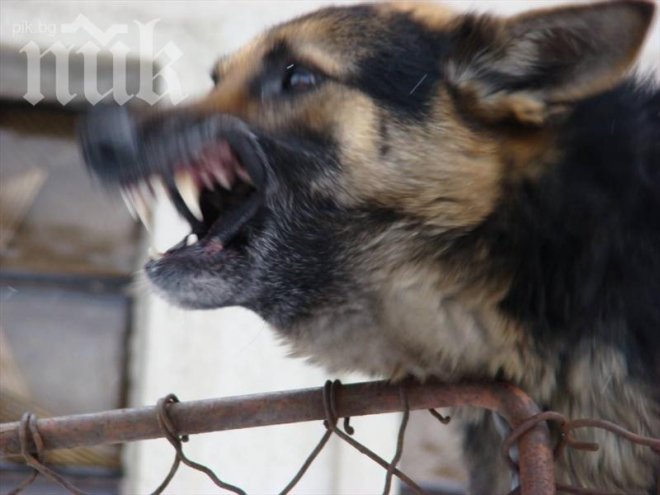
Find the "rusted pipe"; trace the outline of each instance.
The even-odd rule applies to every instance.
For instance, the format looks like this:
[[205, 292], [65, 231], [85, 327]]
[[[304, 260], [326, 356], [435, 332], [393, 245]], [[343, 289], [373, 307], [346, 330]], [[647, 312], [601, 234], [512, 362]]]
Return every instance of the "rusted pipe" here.
[[[170, 414], [180, 434], [192, 434], [325, 419], [322, 388], [307, 389], [177, 403], [171, 406]], [[41, 419], [36, 423], [47, 449], [69, 448], [158, 438], [163, 436], [159, 427], [154, 406], [140, 408], [115, 410], [96, 413]], [[478, 383], [448, 384], [429, 382], [423, 384], [405, 383], [410, 410], [457, 406], [475, 406], [497, 412], [514, 428], [528, 418], [540, 412], [539, 408], [526, 394], [516, 387], [502, 383]], [[518, 443], [521, 490], [523, 494], [550, 495], [555, 494], [553, 453], [547, 426], [543, 423], [536, 426], [521, 437]], [[335, 394], [338, 417], [350, 417], [401, 411], [400, 386], [381, 381], [343, 385]], [[4, 456], [19, 454], [18, 422], [0, 424], [0, 454]], [[491, 455], [498, 456], [495, 449]]]

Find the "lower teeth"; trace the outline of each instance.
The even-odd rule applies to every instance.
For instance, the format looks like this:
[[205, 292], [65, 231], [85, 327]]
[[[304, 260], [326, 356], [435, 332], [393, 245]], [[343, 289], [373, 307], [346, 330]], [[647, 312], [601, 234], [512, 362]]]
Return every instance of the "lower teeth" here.
[[188, 235], [186, 238], [186, 246], [191, 246], [196, 243], [198, 242], [198, 237], [195, 233]]
[[152, 260], [158, 260], [163, 257], [163, 253], [162, 253], [155, 248], [154, 247], [150, 247], [148, 251], [148, 257]]

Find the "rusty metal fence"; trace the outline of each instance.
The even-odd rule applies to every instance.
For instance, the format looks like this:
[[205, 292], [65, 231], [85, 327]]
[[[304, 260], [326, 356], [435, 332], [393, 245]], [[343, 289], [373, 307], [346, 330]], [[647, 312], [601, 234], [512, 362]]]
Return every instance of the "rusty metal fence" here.
[[[325, 431], [320, 440], [298, 471], [280, 493], [289, 494], [334, 434], [385, 469], [383, 494], [388, 494], [395, 476], [415, 494], [424, 494], [423, 489], [398, 468], [410, 411], [425, 409], [445, 425], [450, 420], [434, 410], [439, 407], [475, 406], [496, 412], [510, 425], [511, 431], [502, 443], [500, 454], [504, 456], [513, 472], [518, 475], [519, 484], [510, 495], [549, 495], [557, 493], [604, 495], [620, 495], [580, 487], [555, 484], [554, 459], [566, 449], [596, 450], [598, 445], [574, 441], [571, 430], [588, 427], [605, 429], [634, 443], [648, 447], [660, 456], [660, 439], [637, 435], [609, 422], [593, 419], [569, 420], [560, 414], [552, 411], [541, 412], [538, 406], [519, 388], [506, 383], [474, 383], [454, 384], [405, 382], [395, 385], [384, 382], [372, 382], [343, 385], [337, 381], [328, 381], [323, 388], [308, 389], [180, 403], [173, 393], [161, 399], [156, 406], [61, 417], [39, 419], [27, 412], [19, 422], [0, 424], [0, 455], [7, 457], [21, 457], [33, 470], [32, 474], [8, 494], [17, 495], [41, 474], [75, 494], [85, 494], [45, 464], [44, 456], [47, 450], [125, 442], [165, 437], [173, 447], [176, 455], [170, 471], [153, 493], [159, 494], [163, 492], [182, 464], [205, 473], [220, 489], [242, 495], [246, 494], [241, 488], [222, 481], [210, 468], [188, 459], [183, 450], [183, 444], [191, 434], [318, 420], [323, 420]], [[403, 411], [395, 453], [391, 460], [385, 460], [354, 438], [350, 417]], [[557, 445], [552, 445], [547, 422], [557, 422], [561, 438]], [[509, 452], [515, 445], [518, 450], [517, 462], [510, 459]], [[340, 418], [344, 418], [342, 426], [338, 425]]]

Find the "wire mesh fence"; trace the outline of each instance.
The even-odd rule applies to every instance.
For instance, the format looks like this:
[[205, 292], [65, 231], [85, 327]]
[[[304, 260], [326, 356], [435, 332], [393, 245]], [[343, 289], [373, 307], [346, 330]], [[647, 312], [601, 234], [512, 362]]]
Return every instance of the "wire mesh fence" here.
[[[568, 448], [587, 451], [598, 449], [596, 444], [575, 441], [570, 432], [582, 428], [602, 428], [631, 442], [650, 448], [660, 456], [660, 439], [641, 436], [609, 422], [596, 419], [569, 420], [557, 412], [541, 410], [525, 393], [516, 387], [505, 383], [472, 383], [456, 384], [404, 382], [396, 385], [385, 382], [371, 382], [343, 385], [337, 381], [329, 381], [321, 388], [198, 401], [180, 402], [173, 393], [163, 398], [153, 407], [107, 411], [99, 413], [39, 419], [28, 411], [19, 422], [0, 424], [0, 455], [7, 457], [21, 457], [33, 470], [32, 474], [8, 493], [14, 495], [21, 493], [40, 473], [74, 494], [85, 494], [46, 464], [45, 455], [48, 450], [124, 442], [164, 437], [172, 445], [175, 455], [171, 468], [153, 494], [160, 494], [165, 490], [182, 464], [202, 472], [223, 491], [244, 495], [244, 489], [224, 481], [211, 469], [190, 459], [182, 449], [190, 434], [317, 420], [322, 420], [325, 430], [318, 443], [286, 486], [278, 493], [287, 494], [292, 491], [333, 435], [344, 441], [384, 469], [383, 494], [390, 493], [395, 476], [414, 494], [424, 494], [424, 490], [399, 468], [410, 411], [424, 409], [445, 425], [450, 419], [434, 410], [439, 407], [475, 406], [496, 412], [510, 425], [511, 431], [503, 440], [500, 452], [519, 481], [509, 495], [548, 495], [556, 493], [615, 495], [607, 492], [555, 483], [554, 460]], [[394, 457], [387, 461], [354, 438], [350, 417], [402, 411]], [[547, 422], [555, 422], [559, 425], [560, 441], [552, 446]], [[516, 462], [509, 455], [512, 447], [517, 447]]]

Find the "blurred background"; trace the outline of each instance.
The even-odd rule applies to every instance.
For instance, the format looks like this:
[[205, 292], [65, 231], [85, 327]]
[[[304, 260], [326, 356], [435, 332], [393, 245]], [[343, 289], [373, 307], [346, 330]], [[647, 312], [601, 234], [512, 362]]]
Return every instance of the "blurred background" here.
[[[201, 312], [183, 312], [152, 296], [139, 274], [148, 244], [164, 251], [188, 233], [167, 202], [157, 206], [149, 233], [135, 223], [117, 200], [96, 187], [85, 172], [74, 138], [76, 118], [92, 103], [123, 98], [129, 104], [176, 104], [211, 88], [210, 69], [216, 57], [232, 51], [267, 26], [329, 3], [312, 1], [144, 1], [110, 2], [102, 0], [42, 2], [1, 0], [0, 5], [0, 422], [15, 421], [27, 410], [41, 417], [98, 411], [121, 407], [150, 405], [171, 391], [186, 400], [319, 386], [328, 378], [340, 378], [345, 382], [363, 380], [358, 376], [330, 377], [300, 360], [286, 357], [287, 350], [257, 316], [238, 308]], [[194, 436], [185, 449], [190, 457], [216, 470], [222, 478], [253, 493], [275, 493], [287, 483], [324, 432], [320, 422]], [[168, 471], [174, 453], [166, 440], [54, 452], [48, 459], [85, 490], [97, 494], [139, 494], [152, 492]], [[461, 494], [465, 476], [457, 456], [457, 437], [426, 414], [413, 414], [401, 469], [435, 494]], [[380, 494], [385, 472], [373, 462], [333, 439], [294, 491], [309, 494]], [[385, 458], [393, 455], [399, 418], [396, 414], [354, 419], [357, 437]], [[567, 1], [444, 1], [458, 10], [477, 9], [506, 14]], [[214, 493], [218, 491], [202, 474], [182, 469], [166, 493]], [[0, 492], [4, 493], [21, 481], [28, 472], [20, 463], [0, 460]], [[641, 60], [648, 73], [660, 61], [660, 32], [657, 19]], [[41, 479], [25, 493], [58, 494], [64, 490]]]

